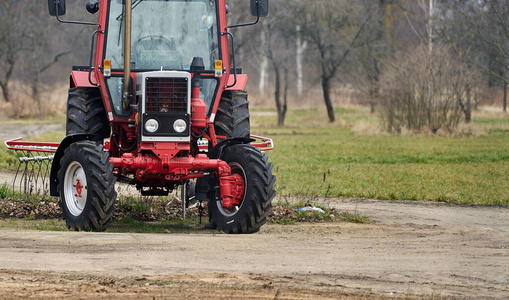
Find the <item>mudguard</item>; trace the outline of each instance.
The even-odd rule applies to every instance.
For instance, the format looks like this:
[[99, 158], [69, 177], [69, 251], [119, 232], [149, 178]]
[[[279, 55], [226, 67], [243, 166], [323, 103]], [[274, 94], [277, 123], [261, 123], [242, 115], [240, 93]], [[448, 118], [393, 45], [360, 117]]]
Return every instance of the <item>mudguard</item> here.
[[[231, 87], [225, 89], [228, 90], [238, 90], [243, 91], [245, 88], [248, 78], [247, 74], [237, 74], [237, 79], [235, 82], [235, 78], [233, 74], [231, 74], [228, 79], [227, 86], [229, 86]], [[235, 84], [235, 85], [232, 84], [236, 83]], [[229, 85], [234, 85], [232, 86]]]
[[[89, 77], [88, 79], [89, 74], [88, 70], [84, 71], [80, 69], [81, 70], [74, 70], [71, 72], [70, 79], [70, 88], [79, 87], [92, 87], [97, 88], [97, 86], [92, 85], [89, 81]], [[94, 71], [93, 73], [92, 71], [91, 78], [93, 82], [97, 82]]]
[[228, 138], [224, 140], [219, 143], [213, 148], [210, 151], [208, 157], [212, 159], [216, 159], [220, 158], [222, 150], [226, 147], [229, 146], [237, 144], [247, 144], [252, 142], [256, 140], [247, 137], [243, 138], [237, 137], [235, 138]]

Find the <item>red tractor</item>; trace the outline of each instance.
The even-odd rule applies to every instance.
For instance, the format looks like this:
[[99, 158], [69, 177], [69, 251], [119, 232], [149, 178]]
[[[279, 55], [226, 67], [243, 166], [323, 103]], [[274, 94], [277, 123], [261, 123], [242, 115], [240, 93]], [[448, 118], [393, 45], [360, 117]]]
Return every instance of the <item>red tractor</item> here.
[[243, 90], [248, 77], [234, 66], [233, 37], [228, 28], [254, 24], [268, 13], [268, 0], [251, 0], [251, 14], [258, 19], [252, 23], [227, 26], [228, 7], [224, 0], [116, 0], [88, 1], [87, 12], [99, 14], [98, 24], [59, 19], [66, 11], [65, 0], [48, 0], [50, 13], [61, 22], [96, 26], [92, 39], [90, 66], [74, 67], [71, 74], [67, 108], [66, 138], [60, 143], [54, 157], [50, 178], [50, 194], [59, 197], [67, 227], [75, 230], [104, 231], [111, 222], [117, 195], [114, 186], [117, 181], [135, 185], [142, 195], [165, 195], [180, 186], [201, 201], [208, 201], [209, 219], [213, 226], [228, 233], [250, 233], [258, 231], [265, 222], [272, 207], [275, 178], [266, 154], [252, 144], [255, 140], [251, 138], [247, 93]]

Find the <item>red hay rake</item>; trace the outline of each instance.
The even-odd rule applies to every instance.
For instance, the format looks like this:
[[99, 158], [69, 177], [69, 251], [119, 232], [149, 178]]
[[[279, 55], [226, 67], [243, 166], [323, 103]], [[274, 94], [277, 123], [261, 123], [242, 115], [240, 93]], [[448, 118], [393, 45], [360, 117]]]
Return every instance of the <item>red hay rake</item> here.
[[17, 191], [21, 194], [30, 195], [49, 194], [49, 176], [51, 169], [51, 164], [55, 153], [60, 143], [34, 142], [27, 142], [21, 141], [22, 137], [5, 141], [4, 143], [7, 148], [15, 151], [18, 156], [18, 167], [13, 182], [13, 191]]

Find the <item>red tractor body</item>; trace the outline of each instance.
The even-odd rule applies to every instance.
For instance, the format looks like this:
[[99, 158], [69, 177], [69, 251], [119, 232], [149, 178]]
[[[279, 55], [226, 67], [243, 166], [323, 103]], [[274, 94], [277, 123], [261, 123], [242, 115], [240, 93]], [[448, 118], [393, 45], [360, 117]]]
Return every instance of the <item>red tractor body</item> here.
[[[236, 69], [234, 57], [230, 57], [233, 36], [228, 32], [226, 0], [104, 0], [99, 2], [90, 0], [86, 9], [93, 13], [98, 12], [99, 18], [92, 40], [90, 67], [73, 67], [70, 79], [67, 119], [67, 135], [56, 152], [51, 172], [50, 190], [52, 195], [59, 196], [68, 227], [78, 230], [104, 230], [111, 221], [116, 195], [113, 187], [117, 181], [135, 185], [143, 195], [165, 195], [179, 186], [191, 186], [198, 200], [209, 201], [209, 217], [212, 224], [221, 230], [234, 233], [255, 232], [265, 223], [274, 193], [274, 177], [271, 172], [272, 164], [267, 162], [267, 156], [251, 144], [247, 95], [243, 90], [248, 77]], [[50, 14], [54, 15], [62, 22], [83, 23], [59, 19], [65, 12], [65, 0], [49, 0]], [[252, 0], [252, 10], [258, 18], [268, 9], [268, 1]]]

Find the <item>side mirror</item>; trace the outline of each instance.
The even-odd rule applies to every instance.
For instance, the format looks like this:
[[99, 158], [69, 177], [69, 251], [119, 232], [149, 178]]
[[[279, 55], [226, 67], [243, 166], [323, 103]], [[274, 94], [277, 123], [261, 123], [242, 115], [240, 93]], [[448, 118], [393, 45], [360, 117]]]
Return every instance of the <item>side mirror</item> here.
[[61, 16], [65, 15], [66, 11], [66, 7], [65, 0], [48, 0], [48, 2], [49, 14], [52, 16]]
[[251, 15], [255, 17], [266, 17], [268, 14], [269, 5], [268, 0], [251, 0]]

